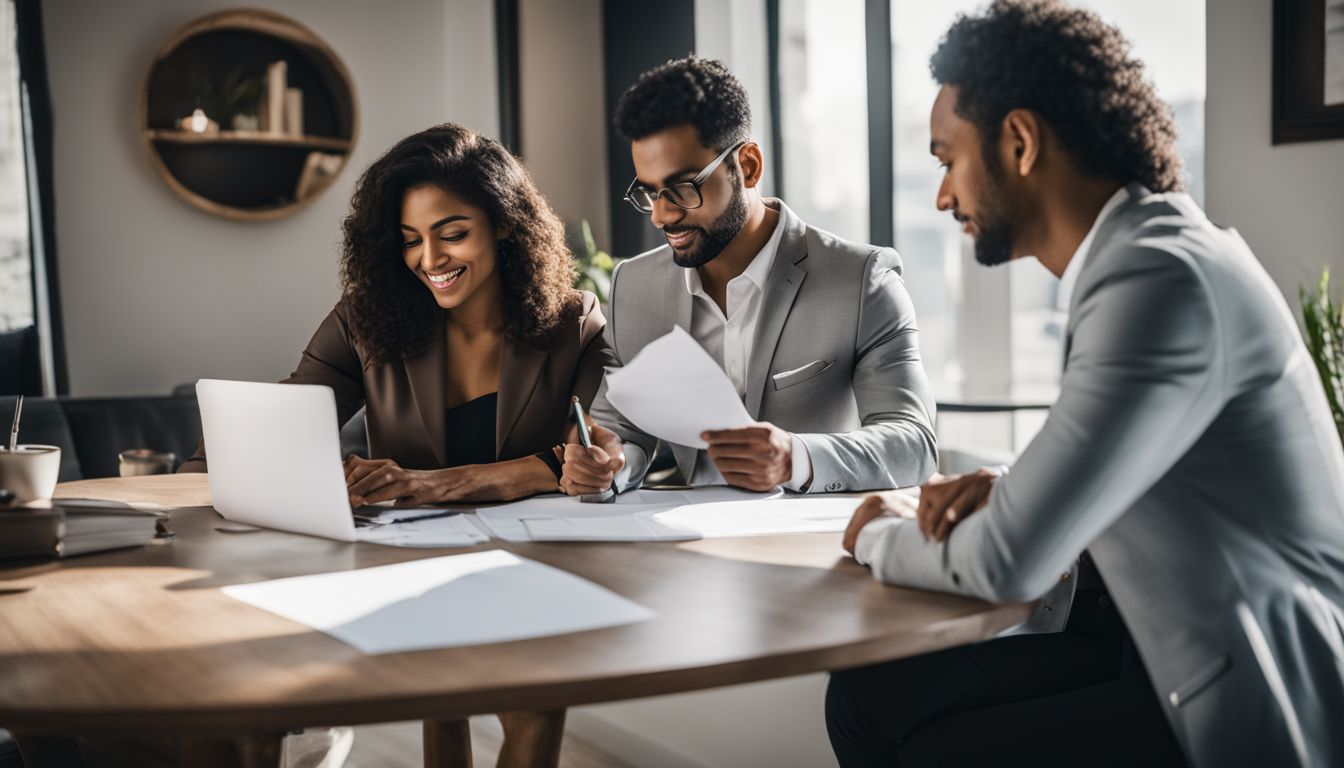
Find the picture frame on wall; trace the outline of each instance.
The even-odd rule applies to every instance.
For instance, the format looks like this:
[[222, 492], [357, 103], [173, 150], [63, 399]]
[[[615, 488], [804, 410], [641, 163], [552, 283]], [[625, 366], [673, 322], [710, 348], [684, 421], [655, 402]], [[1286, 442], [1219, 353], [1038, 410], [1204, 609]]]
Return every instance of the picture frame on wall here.
[[1288, 143], [1344, 139], [1344, 0], [1275, 0], [1273, 26], [1273, 94], [1272, 143], [1276, 145]]

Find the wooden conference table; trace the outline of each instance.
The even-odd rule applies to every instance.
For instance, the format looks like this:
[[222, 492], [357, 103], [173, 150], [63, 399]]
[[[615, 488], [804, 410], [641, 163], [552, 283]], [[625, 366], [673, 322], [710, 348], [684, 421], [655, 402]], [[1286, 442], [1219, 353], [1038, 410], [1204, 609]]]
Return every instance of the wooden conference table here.
[[503, 713], [509, 730], [500, 765], [556, 765], [566, 707], [695, 690], [870, 664], [986, 639], [1028, 617], [1029, 605], [990, 605], [979, 600], [883, 586], [841, 551], [838, 534], [792, 535], [673, 543], [515, 544], [493, 541], [473, 549], [501, 548], [587, 578], [657, 612], [655, 619], [624, 626], [523, 641], [371, 656], [328, 636], [223, 595], [218, 587], [283, 577], [360, 568], [466, 551], [349, 544], [278, 532], [224, 533], [203, 474], [62, 483], [55, 495], [153, 502], [170, 507], [175, 542], [0, 570], [0, 726], [14, 731], [30, 768], [52, 763], [65, 734], [158, 743], [188, 765], [277, 765], [282, 734], [301, 727], [424, 720], [425, 765], [470, 766], [468, 715]]

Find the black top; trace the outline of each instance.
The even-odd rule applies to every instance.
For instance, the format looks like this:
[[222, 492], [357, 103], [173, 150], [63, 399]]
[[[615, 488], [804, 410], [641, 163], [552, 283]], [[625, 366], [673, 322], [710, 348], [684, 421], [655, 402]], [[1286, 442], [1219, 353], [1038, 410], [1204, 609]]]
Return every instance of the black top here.
[[447, 445], [445, 468], [473, 464], [488, 464], [496, 462], [496, 426], [498, 393], [491, 393], [446, 410]]

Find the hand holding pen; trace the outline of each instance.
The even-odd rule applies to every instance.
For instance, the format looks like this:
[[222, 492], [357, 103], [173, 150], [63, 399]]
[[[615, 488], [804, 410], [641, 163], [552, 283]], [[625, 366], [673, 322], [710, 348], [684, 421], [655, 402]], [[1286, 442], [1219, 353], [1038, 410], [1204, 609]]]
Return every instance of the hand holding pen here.
[[578, 398], [574, 396], [571, 400], [571, 411], [575, 422], [571, 435], [579, 441], [569, 440], [562, 449], [557, 449], [557, 456], [562, 462], [562, 476], [558, 487], [568, 495], [582, 495], [601, 494], [611, 489], [615, 476], [625, 466], [624, 447], [619, 437], [613, 432], [590, 421], [584, 413]]

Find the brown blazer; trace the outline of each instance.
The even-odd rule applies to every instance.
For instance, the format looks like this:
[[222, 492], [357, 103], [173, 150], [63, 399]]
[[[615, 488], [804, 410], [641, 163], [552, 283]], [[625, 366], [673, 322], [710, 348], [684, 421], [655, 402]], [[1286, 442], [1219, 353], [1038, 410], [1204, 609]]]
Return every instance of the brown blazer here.
[[[448, 364], [444, 324], [439, 322], [423, 354], [379, 365], [367, 363], [354, 340], [344, 305], [338, 302], [312, 337], [295, 371], [281, 383], [322, 384], [334, 391], [340, 425], [349, 420], [361, 407], [365, 407], [371, 458], [390, 458], [407, 469], [432, 469], [444, 466], [447, 442], [445, 390]], [[496, 460], [503, 461], [539, 453], [565, 441], [570, 395], [577, 395], [586, 408], [591, 405], [606, 368], [615, 364], [604, 338], [605, 319], [594, 294], [583, 292], [582, 310], [573, 325], [561, 331], [550, 350], [540, 351], [517, 347], [506, 339], [502, 346], [496, 422]], [[203, 446], [179, 471], [206, 471]]]

